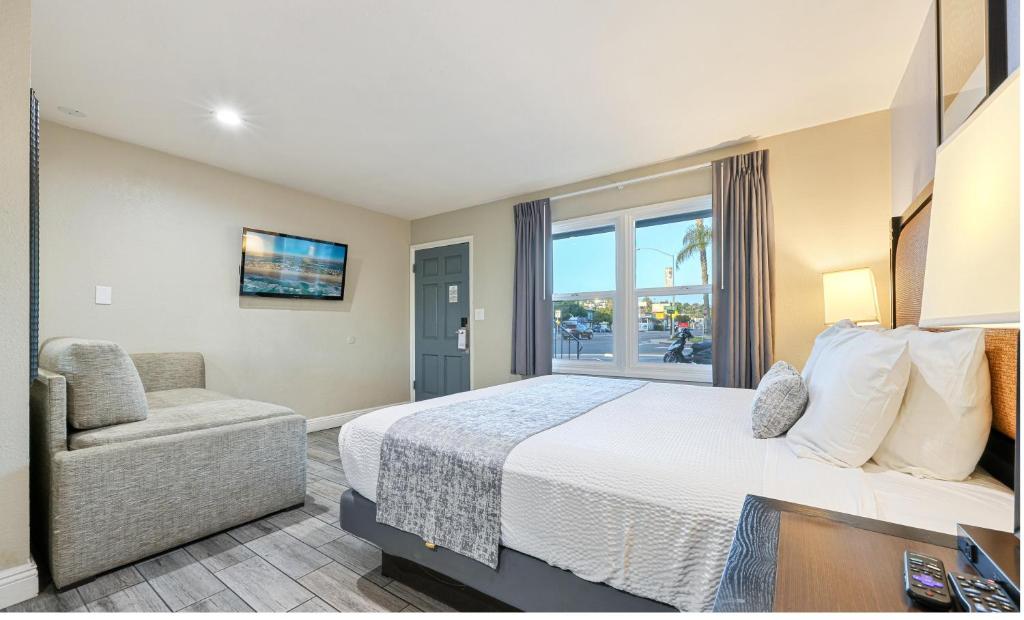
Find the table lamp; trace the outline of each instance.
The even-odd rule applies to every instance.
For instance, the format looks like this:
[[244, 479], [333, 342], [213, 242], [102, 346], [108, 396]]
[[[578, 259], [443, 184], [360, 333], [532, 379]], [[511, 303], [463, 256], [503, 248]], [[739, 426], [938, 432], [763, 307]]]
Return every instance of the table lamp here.
[[[974, 326], [987, 327], [1020, 327], [1020, 107], [1018, 70], [993, 92], [962, 126], [937, 149], [920, 323], [924, 327]], [[1019, 535], [1019, 399], [1017, 405], [1017, 437], [1014, 464], [1015, 509], [1014, 528]]]
[[1017, 327], [1019, 323], [1020, 272], [1019, 101], [1019, 71], [1008, 78], [937, 151], [920, 322], [921, 327], [979, 326], [992, 327]]
[[877, 324], [880, 320], [877, 292], [874, 276], [871, 268], [856, 269], [824, 273], [822, 277], [824, 296], [825, 324], [833, 324], [843, 319], [848, 319], [856, 323]]

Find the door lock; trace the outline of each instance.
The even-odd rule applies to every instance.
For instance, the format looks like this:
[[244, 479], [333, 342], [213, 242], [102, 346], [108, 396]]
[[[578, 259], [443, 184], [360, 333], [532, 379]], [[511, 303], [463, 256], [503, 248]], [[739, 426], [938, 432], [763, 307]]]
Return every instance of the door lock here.
[[456, 330], [457, 342], [457, 349], [464, 352], [468, 350], [468, 326], [467, 328], [468, 321], [466, 317], [461, 317], [461, 327]]

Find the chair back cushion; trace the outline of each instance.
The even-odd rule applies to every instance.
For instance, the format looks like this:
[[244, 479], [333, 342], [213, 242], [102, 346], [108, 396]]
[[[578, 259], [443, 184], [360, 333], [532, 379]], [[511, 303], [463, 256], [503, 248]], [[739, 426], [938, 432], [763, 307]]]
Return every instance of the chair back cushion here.
[[71, 338], [54, 338], [46, 341], [41, 348], [39, 359], [40, 366], [64, 376], [67, 384], [67, 408], [68, 422], [73, 428], [81, 430], [143, 420], [148, 414], [147, 400], [141, 379], [129, 355], [118, 345], [112, 342]]

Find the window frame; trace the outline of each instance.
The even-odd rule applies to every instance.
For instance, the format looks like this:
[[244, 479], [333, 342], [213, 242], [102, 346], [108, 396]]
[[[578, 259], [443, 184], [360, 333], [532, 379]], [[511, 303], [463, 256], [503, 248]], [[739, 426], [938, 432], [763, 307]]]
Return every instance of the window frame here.
[[712, 202], [710, 194], [696, 197], [676, 200], [553, 222], [552, 233], [557, 234], [610, 225], [614, 227], [616, 259], [615, 290], [553, 295], [552, 301], [609, 298], [613, 300], [615, 315], [613, 326], [613, 359], [612, 363], [552, 358], [553, 371], [557, 373], [589, 374], [712, 383], [712, 367], [692, 364], [652, 364], [639, 362], [639, 311], [637, 299], [644, 296], [669, 295], [700, 295], [712, 293], [713, 284], [636, 288], [636, 222], [662, 216], [683, 214], [710, 210]]

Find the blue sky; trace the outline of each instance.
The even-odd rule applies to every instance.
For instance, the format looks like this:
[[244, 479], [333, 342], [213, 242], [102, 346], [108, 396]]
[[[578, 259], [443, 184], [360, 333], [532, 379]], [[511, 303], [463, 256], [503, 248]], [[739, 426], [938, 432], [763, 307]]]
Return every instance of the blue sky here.
[[[586, 291], [613, 290], [615, 286], [615, 254], [614, 231], [599, 234], [555, 240], [553, 256], [554, 270], [554, 290], [555, 294]], [[665, 286], [664, 269], [670, 266], [674, 267], [676, 285], [701, 284], [699, 258], [695, 256], [679, 267], [675, 267], [674, 259], [662, 252], [675, 256], [682, 246], [683, 235], [694, 226], [693, 220], [640, 228], [636, 229], [636, 246], [637, 288], [658, 287]], [[710, 227], [710, 218], [705, 218], [705, 225]], [[708, 256], [710, 274], [712, 256]]]

